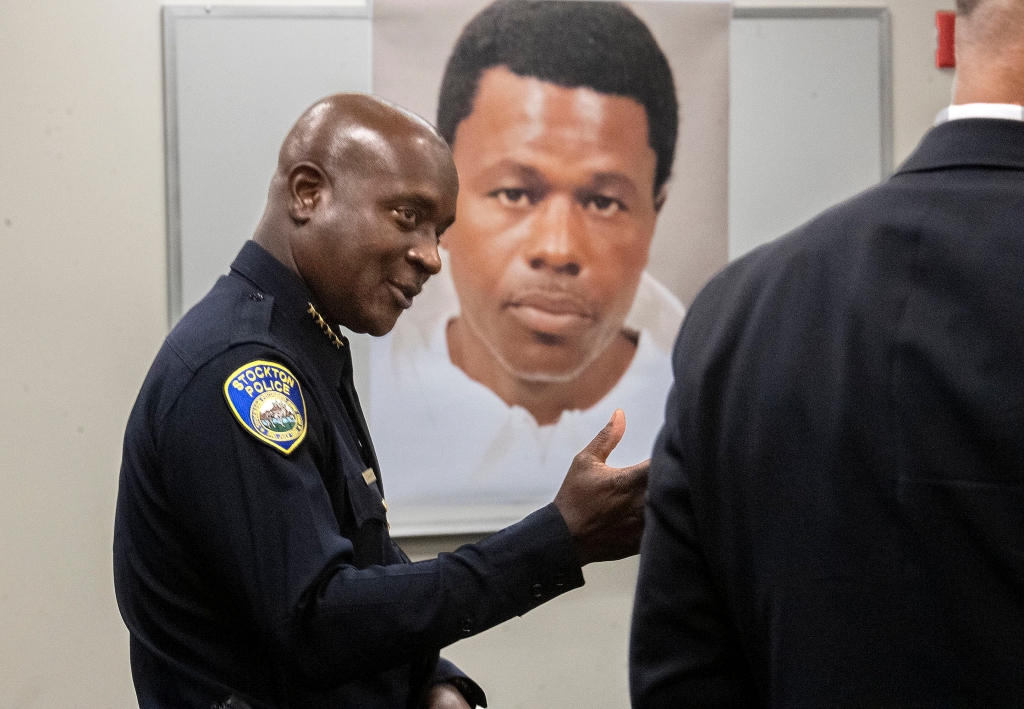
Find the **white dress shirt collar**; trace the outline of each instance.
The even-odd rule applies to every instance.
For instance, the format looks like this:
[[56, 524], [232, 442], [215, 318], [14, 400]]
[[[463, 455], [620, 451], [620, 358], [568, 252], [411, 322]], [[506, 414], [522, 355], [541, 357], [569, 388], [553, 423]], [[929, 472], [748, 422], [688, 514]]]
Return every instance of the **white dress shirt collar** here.
[[988, 118], [1024, 121], [1024, 106], [1013, 104], [989, 103], [971, 103], [967, 104], [953, 104], [941, 110], [935, 120], [935, 126], [948, 121], [969, 118]]

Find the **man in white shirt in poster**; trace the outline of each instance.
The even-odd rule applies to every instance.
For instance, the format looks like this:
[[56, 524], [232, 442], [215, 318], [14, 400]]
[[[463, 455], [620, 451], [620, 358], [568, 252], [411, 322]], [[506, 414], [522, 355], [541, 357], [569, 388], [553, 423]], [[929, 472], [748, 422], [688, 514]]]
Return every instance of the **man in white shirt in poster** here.
[[665, 199], [678, 130], [678, 108], [670, 65], [645, 24], [621, 3], [529, 3], [513, 0], [494, 3], [468, 23], [450, 56], [441, 87], [437, 127], [451, 145], [461, 179], [456, 221], [442, 239], [446, 263], [389, 338], [372, 344], [372, 426], [393, 480], [414, 463], [420, 474], [391, 487], [389, 497], [403, 514], [443, 502], [470, 529], [475, 509], [512, 518], [555, 493], [570, 458], [617, 407], [626, 411], [627, 432], [612, 456], [631, 462], [647, 457], [662, 420], [662, 402], [671, 382], [669, 353], [684, 312], [678, 299], [644, 271], [657, 218]]

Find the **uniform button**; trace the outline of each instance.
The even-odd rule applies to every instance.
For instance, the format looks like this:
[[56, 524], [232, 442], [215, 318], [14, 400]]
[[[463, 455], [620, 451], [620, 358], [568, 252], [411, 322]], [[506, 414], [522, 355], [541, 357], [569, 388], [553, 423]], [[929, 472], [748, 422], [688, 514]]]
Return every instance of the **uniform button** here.
[[249, 294], [249, 298], [254, 301], [262, 301], [264, 298], [263, 294], [259, 292], [253, 292]]
[[474, 624], [472, 618], [464, 617], [461, 621], [461, 630], [464, 635], [471, 635], [474, 629]]
[[566, 581], [566, 575], [563, 573], [558, 573], [555, 577], [555, 584], [556, 588], [561, 589], [565, 587]]
[[539, 583], [535, 583], [532, 587], [532, 595], [534, 599], [539, 599], [543, 597], [543, 586]]

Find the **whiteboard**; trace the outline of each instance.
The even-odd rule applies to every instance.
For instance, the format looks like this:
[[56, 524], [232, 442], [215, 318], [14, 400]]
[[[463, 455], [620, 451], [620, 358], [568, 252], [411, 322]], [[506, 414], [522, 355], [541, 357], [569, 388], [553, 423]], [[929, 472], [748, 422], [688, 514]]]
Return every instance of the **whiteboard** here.
[[733, 14], [730, 48], [729, 255], [732, 259], [791, 230], [827, 208], [880, 181], [893, 171], [891, 38], [889, 10], [882, 8], [735, 8]]
[[168, 250], [168, 315], [171, 325], [206, 293], [220, 274], [225, 273], [243, 243], [251, 237], [262, 214], [281, 143], [298, 116], [317, 99], [335, 92], [369, 92], [371, 87], [371, 16], [367, 7], [280, 7], [164, 6], [163, 11]]

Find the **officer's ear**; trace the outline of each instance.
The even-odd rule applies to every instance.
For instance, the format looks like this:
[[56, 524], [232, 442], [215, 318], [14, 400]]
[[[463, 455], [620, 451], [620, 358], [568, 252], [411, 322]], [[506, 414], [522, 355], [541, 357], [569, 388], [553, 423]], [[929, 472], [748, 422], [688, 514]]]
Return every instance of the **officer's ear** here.
[[288, 175], [289, 207], [289, 214], [294, 221], [299, 224], [305, 224], [311, 217], [326, 196], [329, 183], [322, 169], [310, 162], [300, 162], [292, 167]]

